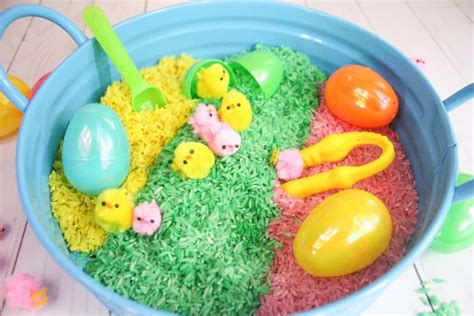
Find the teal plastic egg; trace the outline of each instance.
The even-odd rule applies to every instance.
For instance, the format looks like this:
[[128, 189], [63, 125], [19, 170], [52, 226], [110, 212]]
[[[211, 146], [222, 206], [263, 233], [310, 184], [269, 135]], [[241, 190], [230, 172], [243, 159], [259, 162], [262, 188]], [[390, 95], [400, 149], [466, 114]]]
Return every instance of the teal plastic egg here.
[[130, 148], [125, 130], [119, 118], [113, 110], [101, 104], [95, 103], [85, 105], [74, 115], [67, 128], [64, 139], [62, 155], [62, 160], [65, 174], [67, 179], [77, 190], [90, 195], [97, 195], [106, 189], [119, 187], [128, 175], [130, 163]]

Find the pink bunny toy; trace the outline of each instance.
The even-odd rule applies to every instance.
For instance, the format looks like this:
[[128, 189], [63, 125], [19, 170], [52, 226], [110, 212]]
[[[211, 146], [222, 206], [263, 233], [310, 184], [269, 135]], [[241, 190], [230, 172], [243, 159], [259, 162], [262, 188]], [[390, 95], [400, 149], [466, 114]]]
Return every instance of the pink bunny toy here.
[[211, 104], [200, 103], [197, 107], [194, 113], [189, 120], [189, 124], [193, 127], [194, 131], [193, 130], [194, 134], [204, 139], [210, 138], [209, 133], [209, 129], [214, 125], [220, 122], [215, 106]]
[[229, 156], [237, 152], [240, 147], [241, 143], [241, 138], [239, 134], [228, 125], [224, 123], [221, 123], [218, 129], [213, 131], [212, 138], [208, 141], [208, 145], [211, 150], [217, 155], [223, 157]]
[[161, 224], [161, 213], [160, 209], [155, 200], [150, 201], [152, 202], [144, 202], [138, 205], [134, 208], [133, 215], [133, 230], [138, 233], [142, 235], [146, 235], [150, 236], [154, 234]]
[[300, 177], [303, 171], [304, 165], [301, 155], [298, 149], [288, 149], [279, 153], [278, 158], [276, 165], [276, 169], [278, 178], [286, 181], [296, 179]]

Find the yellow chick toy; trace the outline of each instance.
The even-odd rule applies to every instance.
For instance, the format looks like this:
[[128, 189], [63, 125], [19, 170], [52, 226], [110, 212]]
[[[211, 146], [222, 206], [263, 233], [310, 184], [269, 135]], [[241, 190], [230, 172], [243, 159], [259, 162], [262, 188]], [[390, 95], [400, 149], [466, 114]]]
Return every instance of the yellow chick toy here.
[[106, 231], [109, 232], [120, 233], [125, 231], [131, 227], [132, 222], [133, 204], [125, 194], [118, 189], [109, 189], [102, 192], [97, 198], [95, 210], [95, 219], [97, 224]]
[[176, 147], [174, 154], [174, 159], [171, 165], [172, 169], [180, 173], [184, 176], [193, 179], [201, 179], [208, 176], [215, 162], [215, 157], [211, 150], [204, 144], [196, 142], [183, 142]]
[[218, 114], [222, 122], [229, 124], [235, 131], [241, 132], [248, 128], [252, 120], [252, 109], [248, 100], [244, 94], [235, 90], [230, 90], [224, 97], [221, 104]]
[[230, 80], [229, 74], [225, 68], [221, 64], [215, 63], [209, 67], [201, 69], [197, 74], [198, 81], [197, 82], [197, 93], [199, 97], [204, 98], [214, 98], [218, 99], [223, 97], [227, 93]]

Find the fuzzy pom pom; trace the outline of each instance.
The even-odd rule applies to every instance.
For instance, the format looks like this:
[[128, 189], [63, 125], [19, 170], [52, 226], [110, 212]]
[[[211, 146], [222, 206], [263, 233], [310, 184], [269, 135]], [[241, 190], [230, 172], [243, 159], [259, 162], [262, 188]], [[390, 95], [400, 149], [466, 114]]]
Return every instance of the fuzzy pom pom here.
[[13, 307], [15, 307], [30, 311], [36, 311], [46, 304], [48, 300], [46, 287], [42, 287], [38, 280], [29, 274], [21, 274], [12, 276], [6, 280], [5, 286], [1, 293], [6, 299], [7, 303]]
[[237, 152], [240, 147], [241, 143], [241, 138], [239, 134], [229, 126], [225, 123], [221, 123], [220, 127], [217, 132], [213, 132], [213, 137], [208, 142], [209, 147], [215, 154], [219, 156], [224, 157], [232, 155]]
[[3, 239], [4, 235], [5, 237], [6, 231], [6, 227], [1, 225], [0, 226], [0, 240]]
[[189, 124], [193, 127], [193, 133], [198, 136], [204, 139], [209, 138], [210, 129], [215, 125], [220, 123], [217, 111], [214, 105], [206, 103], [200, 103], [197, 107], [194, 113], [189, 120]]
[[303, 171], [303, 167], [304, 167], [302, 158], [299, 150], [295, 149], [290, 149], [283, 151], [279, 154], [277, 163], [276, 168], [278, 178], [286, 181], [299, 178]]
[[161, 224], [161, 213], [160, 208], [154, 199], [150, 202], [144, 202], [140, 204], [134, 208], [133, 217], [133, 230], [139, 234], [151, 236], [157, 231]]
[[426, 72], [426, 63], [424, 59], [419, 57], [411, 57], [410, 60], [417, 65], [421, 72]]

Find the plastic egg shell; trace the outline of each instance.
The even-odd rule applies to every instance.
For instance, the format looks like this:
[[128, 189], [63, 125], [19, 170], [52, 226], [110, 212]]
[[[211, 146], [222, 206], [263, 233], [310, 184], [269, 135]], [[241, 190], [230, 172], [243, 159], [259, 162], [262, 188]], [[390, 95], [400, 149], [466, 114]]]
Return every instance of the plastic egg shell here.
[[[3, 93], [0, 93], [0, 137], [3, 137], [13, 133], [18, 129], [21, 124], [23, 113], [17, 109], [14, 104], [9, 101]], [[20, 79], [14, 76], [9, 75], [8, 77], [12, 82], [15, 87], [27, 98], [30, 98], [31, 91], [30, 87], [24, 82]]]
[[390, 213], [382, 201], [372, 194], [361, 190], [344, 190], [329, 197], [316, 207], [307, 217], [296, 234], [293, 251], [297, 262], [306, 272], [314, 276], [323, 277], [329, 277], [345, 275], [363, 269], [372, 263], [381, 255], [388, 245], [391, 237], [392, 225]]
[[125, 130], [119, 118], [113, 110], [101, 104], [95, 103], [83, 106], [75, 115], [70, 122], [65, 135], [63, 146], [62, 158], [65, 174], [69, 182], [78, 190], [89, 195], [96, 195], [107, 189], [119, 187], [128, 175], [130, 163], [130, 149]]
[[370, 68], [357, 65], [349, 65], [341, 68], [334, 72], [327, 81], [325, 88], [325, 98], [328, 108], [332, 114], [341, 120], [350, 124], [361, 127], [372, 128], [380, 127], [388, 125], [395, 117], [398, 112], [399, 107], [398, 98], [395, 92], [389, 83], [380, 75]]

